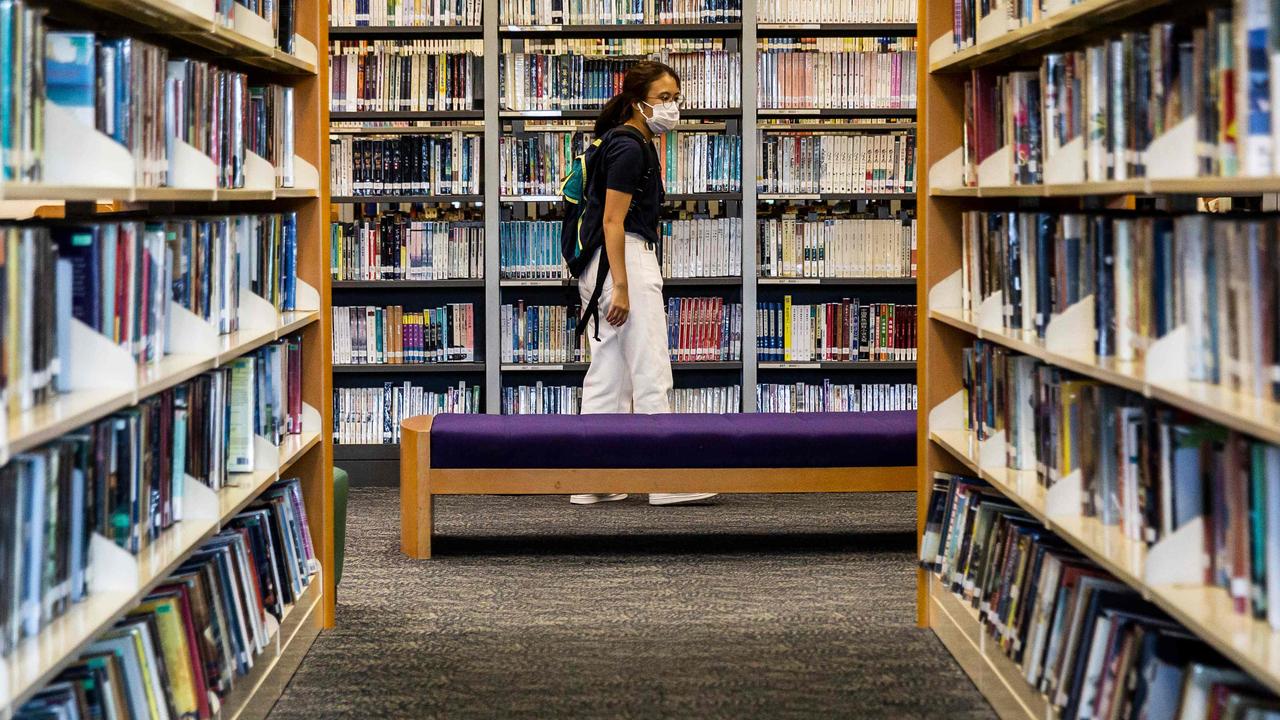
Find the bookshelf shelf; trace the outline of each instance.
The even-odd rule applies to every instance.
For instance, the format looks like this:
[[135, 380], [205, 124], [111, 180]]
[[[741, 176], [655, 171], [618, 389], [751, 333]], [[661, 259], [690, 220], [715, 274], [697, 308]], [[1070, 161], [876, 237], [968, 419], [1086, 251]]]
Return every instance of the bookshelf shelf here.
[[764, 37], [774, 36], [829, 37], [856, 37], [865, 36], [869, 37], [916, 36], [917, 28], [915, 23], [758, 23], [756, 35]]
[[484, 279], [441, 279], [437, 280], [368, 280], [346, 281], [332, 280], [332, 290], [383, 290], [387, 291], [416, 289], [449, 288], [482, 288], [486, 285]]
[[927, 313], [930, 319], [1049, 363], [1187, 411], [1222, 425], [1273, 443], [1280, 443], [1280, 403], [1240, 394], [1225, 387], [1190, 381], [1155, 382], [1146, 380], [1145, 366], [1140, 362], [1124, 363], [1089, 355], [1072, 356], [1049, 351], [1041, 341], [1024, 333], [979, 328], [966, 313], [931, 308]]
[[[742, 279], [738, 277], [696, 277], [692, 278], [663, 278], [664, 287], [712, 287], [721, 286], [730, 287], [742, 285]], [[578, 282], [576, 278], [567, 278], [563, 279], [504, 279], [500, 281], [500, 286], [506, 288], [533, 287], [567, 287], [576, 286]]]
[[1063, 184], [997, 186], [932, 188], [929, 193], [935, 197], [970, 197], [993, 198], [1139, 195], [1246, 196], [1280, 192], [1280, 177], [1204, 177], [1180, 179], [1140, 179]]
[[330, 201], [336, 204], [388, 204], [411, 203], [479, 203], [484, 201], [484, 195], [477, 194], [455, 195], [391, 195], [369, 196], [331, 196]]
[[888, 371], [916, 371], [917, 364], [913, 361], [879, 361], [839, 362], [835, 361], [805, 362], [788, 361], [784, 362], [763, 361], [758, 364], [760, 370], [819, 370], [831, 372]]
[[484, 110], [439, 110], [437, 111], [331, 111], [330, 116], [331, 122], [365, 122], [396, 121], [441, 121], [464, 120], [484, 120]]
[[782, 124], [765, 121], [786, 119], [775, 115], [768, 118], [763, 118], [758, 122], [757, 127], [760, 132], [837, 132], [841, 133], [856, 132], [885, 131], [915, 131], [917, 127], [917, 121], [873, 122], [789, 122]]
[[738, 201], [742, 200], [743, 196], [741, 192], [730, 192], [726, 193], [668, 193], [666, 196], [667, 201], [672, 202], [697, 201]]
[[740, 37], [743, 28], [742, 23], [672, 23], [670, 24], [618, 24], [596, 25], [549, 25], [535, 26], [499, 25], [499, 34], [504, 37], [580, 37], [584, 38], [599, 37], [633, 36], [692, 37]]
[[364, 38], [375, 39], [477, 39], [483, 37], [483, 26], [331, 26], [328, 31], [331, 39], [343, 39], [347, 38], [360, 39]]
[[577, 282], [576, 278], [529, 279], [520, 279], [504, 278], [499, 281], [499, 286], [506, 288], [537, 287], [567, 287], [576, 286]]
[[[600, 110], [596, 109], [547, 110], [500, 110], [499, 117], [509, 119], [575, 119], [590, 120], [597, 117]], [[743, 114], [741, 108], [723, 108], [697, 109], [681, 108], [681, 119], [737, 118]]]
[[293, 319], [277, 328], [224, 335], [223, 348], [216, 356], [181, 354], [167, 355], [158, 365], [139, 368], [136, 388], [128, 390], [93, 389], [62, 394], [25, 412], [10, 415], [8, 419], [7, 448], [10, 454], [30, 450], [109, 414], [138, 403], [141, 399], [153, 395], [243, 355], [267, 343], [292, 333], [319, 320], [319, 313], [314, 311]]
[[454, 362], [450, 363], [357, 364], [335, 364], [332, 371], [336, 374], [393, 374], [446, 373], [472, 373], [485, 371], [485, 364], [481, 362]]
[[[149, 545], [138, 557], [138, 584], [133, 588], [93, 592], [36, 635], [21, 642], [10, 659], [21, 658], [21, 662], [10, 663], [8, 667], [9, 707], [0, 705], [0, 715], [8, 716], [44, 686], [102, 632], [111, 626], [155, 587], [168, 578], [195, 548], [220, 530], [223, 524], [249, 504], [307, 452], [322, 442], [321, 432], [311, 432], [288, 440], [280, 447], [280, 461], [277, 467], [257, 472], [230, 476], [239, 486], [229, 486], [216, 492], [217, 504], [216, 519], [189, 518], [177, 523]], [[311, 583], [320, 588], [319, 575]]]
[[835, 277], [817, 278], [763, 277], [757, 279], [757, 284], [763, 286], [796, 286], [813, 285], [836, 286], [916, 286], [916, 278], [910, 277], [851, 277], [847, 278]]
[[760, 108], [756, 112], [758, 118], [816, 117], [849, 118], [916, 118], [917, 112], [915, 108], [878, 109], [866, 108], [848, 108], [844, 109], [830, 108]]
[[994, 486], [1060, 537], [1183, 624], [1274, 692], [1280, 692], [1280, 634], [1274, 633], [1265, 622], [1234, 612], [1231, 599], [1224, 589], [1208, 586], [1149, 585], [1144, 578], [1145, 544], [1125, 538], [1118, 527], [1104, 526], [1098, 519], [1079, 516], [1057, 516], [1048, 514], [1046, 494], [1033, 471], [1011, 471], [1003, 467], [983, 468], [978, 466], [972, 432], [953, 431], [944, 435], [931, 431], [930, 441]]
[[[992, 64], [1069, 38], [1082, 37], [1097, 29], [1109, 26], [1122, 19], [1141, 12], [1170, 4], [1169, 0], [1085, 0], [1037, 22], [1007, 32], [987, 42], [979, 43], [960, 51], [929, 59], [928, 73], [952, 73]], [[927, 36], [921, 42], [926, 43], [935, 39]]]
[[[590, 364], [585, 362], [577, 363], [542, 363], [504, 364], [500, 367], [503, 372], [584, 372], [588, 370]], [[743, 367], [741, 361], [730, 361], [700, 362], [671, 362], [672, 369], [678, 371], [700, 370], [719, 371], [739, 370]]]
[[912, 201], [917, 198], [916, 193], [782, 193], [759, 193], [756, 198], [761, 201], [845, 201], [868, 200], [903, 200]]

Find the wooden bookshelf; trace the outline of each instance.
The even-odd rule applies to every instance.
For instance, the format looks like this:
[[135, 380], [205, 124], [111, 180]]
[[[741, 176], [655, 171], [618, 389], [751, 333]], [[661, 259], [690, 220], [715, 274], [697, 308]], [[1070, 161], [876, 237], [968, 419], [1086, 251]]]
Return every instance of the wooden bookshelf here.
[[[919, 223], [920, 386], [918, 500], [922, 524], [934, 472], [958, 472], [981, 477], [1062, 539], [1180, 623], [1272, 691], [1280, 693], [1280, 634], [1252, 616], [1236, 613], [1226, 590], [1208, 585], [1173, 585], [1147, 581], [1147, 545], [1127, 538], [1119, 528], [1052, 505], [1035, 472], [983, 466], [979, 441], [968, 431], [930, 427], [929, 414], [962, 389], [961, 350], [978, 338], [1115, 387], [1121, 388], [1271, 443], [1280, 442], [1280, 403], [1247, 396], [1214, 384], [1163, 380], [1140, 362], [1121, 362], [1087, 353], [1056, 352], [1032, 333], [981, 326], [973, 315], [958, 308], [929, 306], [929, 290], [960, 269], [962, 249], [961, 213], [973, 209], [1021, 209], [1029, 198], [1048, 198], [1067, 207], [1098, 207], [1098, 196], [1126, 198], [1131, 208], [1132, 196], [1248, 196], [1280, 191], [1279, 178], [1227, 178], [1149, 179], [1023, 186], [931, 187], [928, 169], [962, 145], [965, 71], [1016, 59], [1025, 66], [1041, 49], [1069, 47], [1128, 17], [1174, 17], [1174, 4], [1160, 0], [1085, 0], [1044, 19], [958, 52], [920, 53], [922, 133], [919, 142], [923, 210]], [[919, 572], [917, 619], [935, 632], [1003, 718], [1049, 718], [1043, 698], [1026, 684], [1017, 668], [1006, 668], [977, 642], [963, 640], [965, 626], [978, 627], [976, 616], [966, 617], [967, 607], [929, 573]], [[921, 0], [922, 36], [950, 46], [953, 6], [949, 0]]]
[[[261, 690], [268, 685], [284, 686], [277, 673], [294, 669], [278, 660], [287, 653], [299, 658], [320, 628], [334, 622], [332, 454], [327, 184], [327, 69], [317, 48], [327, 48], [325, 0], [297, 0], [298, 55], [290, 55], [229, 28], [175, 0], [70, 0], [55, 7], [50, 17], [71, 27], [102, 28], [103, 18], [119, 20], [115, 32], [155, 40], [225, 65], [245, 68], [251, 77], [294, 87], [295, 155], [318, 172], [324, 186], [241, 190], [28, 185], [9, 182], [0, 187], [0, 198], [46, 204], [93, 203], [92, 211], [126, 210], [147, 217], [173, 216], [176, 202], [181, 213], [238, 212], [296, 211], [298, 216], [298, 277], [319, 294], [319, 308], [279, 314], [273, 322], [219, 337], [216, 350], [185, 354], [180, 347], [154, 364], [138, 367], [136, 378], [121, 378], [118, 387], [92, 388], [58, 395], [46, 403], [9, 417], [4, 438], [7, 455], [32, 449], [289, 335], [300, 335], [303, 348], [303, 400], [318, 425], [290, 437], [255, 472], [230, 475], [230, 485], [213, 493], [198, 517], [187, 517], [159, 536], [137, 559], [137, 576], [97, 588], [0, 662], [0, 717], [8, 717], [67, 666], [90, 643], [136, 605], [153, 588], [162, 583], [200, 545], [280, 478], [300, 478], [320, 568], [300, 602], [290, 609], [267, 654], [256, 657], [253, 675], [238, 679], [236, 690], [223, 706], [222, 718], [264, 714], [270, 707]], [[95, 205], [101, 200], [114, 201], [109, 207]]]

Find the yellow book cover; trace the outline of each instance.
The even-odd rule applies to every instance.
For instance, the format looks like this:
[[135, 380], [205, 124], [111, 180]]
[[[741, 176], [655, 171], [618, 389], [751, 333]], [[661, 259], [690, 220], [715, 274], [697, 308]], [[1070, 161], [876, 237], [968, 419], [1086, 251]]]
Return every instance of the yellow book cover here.
[[784, 298], [783, 320], [784, 322], [783, 345], [784, 349], [784, 361], [790, 361], [793, 359], [792, 354], [792, 297], [787, 294]]
[[159, 598], [139, 605], [134, 614], [154, 613], [160, 634], [160, 642], [166, 670], [172, 689], [172, 696], [176, 711], [180, 716], [193, 717], [199, 713], [186, 631], [176, 598]]

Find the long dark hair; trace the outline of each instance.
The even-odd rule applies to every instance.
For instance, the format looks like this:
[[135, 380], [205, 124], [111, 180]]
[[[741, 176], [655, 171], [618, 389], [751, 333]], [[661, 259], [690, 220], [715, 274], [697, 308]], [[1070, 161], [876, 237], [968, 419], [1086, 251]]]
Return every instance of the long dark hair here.
[[662, 62], [651, 60], [644, 60], [637, 63], [629, 68], [624, 77], [621, 92], [612, 97], [599, 113], [593, 129], [594, 136], [598, 137], [627, 121], [634, 103], [645, 100], [650, 85], [665, 75], [669, 75], [676, 80], [677, 85], [681, 84], [680, 78], [676, 71]]

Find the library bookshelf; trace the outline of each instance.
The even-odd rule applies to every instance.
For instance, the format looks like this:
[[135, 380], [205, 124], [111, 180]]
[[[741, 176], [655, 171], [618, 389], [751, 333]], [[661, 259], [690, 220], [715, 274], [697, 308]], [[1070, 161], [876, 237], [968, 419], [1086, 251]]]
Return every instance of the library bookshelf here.
[[[279, 313], [266, 301], [240, 302], [240, 330], [219, 336], [213, 327], [199, 347], [174, 347], [156, 365], [107, 364], [92, 385], [58, 395], [25, 411], [9, 414], [0, 445], [6, 460], [131, 406], [208, 371], [221, 368], [275, 340], [298, 336], [302, 347], [302, 430], [275, 446], [259, 438], [253, 471], [230, 474], [228, 486], [216, 491], [188, 478], [183, 517], [136, 557], [114, 558], [111, 576], [97, 579], [86, 598], [0, 659], [0, 718], [8, 717], [168, 577], [201, 545], [281, 478], [300, 478], [319, 570], [307, 587], [286, 610], [267, 648], [223, 700], [219, 718], [265, 717], [320, 628], [332, 626], [335, 612], [333, 522], [328, 223], [328, 93], [323, 48], [328, 48], [327, 4], [322, 0], [296, 0], [295, 49], [287, 54], [253, 21], [228, 25], [216, 21], [210, 0], [63, 0], [50, 8], [50, 19], [67, 27], [139, 38], [167, 48], [174, 57], [196, 57], [246, 73], [250, 79], [294, 88], [294, 188], [250, 178], [243, 189], [134, 187], [125, 185], [5, 183], [0, 189], [0, 215], [5, 219], [65, 219], [88, 223], [117, 219], [296, 211], [298, 310]], [[73, 362], [106, 362], [72, 340]], [[50, 138], [51, 142], [75, 143], [75, 138]]]
[[[560, 304], [577, 295], [575, 280], [503, 278], [498, 239], [502, 220], [550, 218], [560, 198], [554, 195], [513, 195], [500, 193], [499, 138], [536, 130], [577, 128], [597, 115], [595, 110], [505, 110], [500, 95], [499, 57], [508, 41], [518, 53], [525, 42], [577, 38], [716, 38], [741, 55], [741, 107], [683, 109], [681, 130], [724, 132], [742, 137], [741, 191], [666, 195], [671, 209], [742, 219], [742, 267], [730, 277], [670, 278], [665, 281], [667, 296], [720, 297], [743, 306], [742, 362], [674, 363], [675, 387], [741, 386], [742, 412], [756, 411], [756, 383], [820, 382], [825, 377], [837, 383], [914, 382], [916, 363], [762, 363], [755, 358], [756, 302], [781, 300], [783, 294], [804, 294], [806, 302], [831, 302], [855, 296], [867, 302], [915, 302], [915, 278], [760, 278], [757, 257], [757, 212], [808, 203], [844, 203], [855, 212], [870, 205], [896, 211], [916, 206], [915, 193], [762, 194], [754, 181], [760, 132], [779, 129], [839, 133], [874, 133], [915, 131], [916, 108], [761, 108], [757, 95], [757, 40], [766, 38], [827, 37], [913, 37], [917, 31], [914, 23], [789, 24], [756, 22], [756, 0], [742, 0], [742, 22], [686, 24], [548, 25], [513, 25], [502, 22], [498, 0], [484, 0], [482, 25], [467, 27], [330, 27], [329, 36], [335, 39], [483, 39], [483, 95], [475, 110], [456, 113], [333, 112], [333, 137], [346, 133], [423, 133], [459, 130], [483, 133], [482, 194], [475, 196], [333, 197], [344, 206], [376, 203], [454, 203], [453, 207], [477, 206], [483, 216], [485, 243], [484, 280], [396, 281], [338, 281], [333, 284], [337, 304], [393, 304], [407, 301], [401, 290], [425, 290], [445, 302], [475, 302], [477, 318], [483, 315], [483, 336], [476, 335], [477, 363], [431, 367], [345, 366], [337, 367], [339, 387], [380, 387], [385, 380], [421, 382], [424, 386], [480, 382], [485, 412], [501, 413], [503, 388], [523, 384], [579, 384], [585, 363], [527, 364], [501, 363], [499, 311], [503, 303]], [[396, 447], [337, 444], [334, 450], [340, 465], [357, 481], [397, 482]], [[421, 120], [412, 127], [379, 125], [391, 120]], [[433, 129], [429, 121], [450, 121]]]
[[[959, 307], [963, 243], [961, 214], [968, 210], [1017, 210], [1034, 198], [1046, 199], [1048, 208], [1078, 211], [1090, 208], [1134, 209], [1136, 198], [1146, 196], [1194, 208], [1195, 198], [1254, 196], [1280, 191], [1280, 182], [1271, 177], [1218, 177], [1154, 178], [1031, 185], [961, 186], [956, 161], [965, 133], [965, 83], [971, 69], [1021, 65], [1047, 50], [1078, 49], [1118, 22], [1174, 19], [1176, 4], [1157, 0], [1084, 0], [1076, 4], [1059, 3], [1040, 20], [984, 38], [960, 51], [953, 50], [953, 3], [949, 0], [920, 0], [920, 24], [923, 47], [920, 57], [921, 195], [919, 286], [920, 381], [918, 519], [923, 532], [933, 475], [938, 471], [980, 477], [1062, 540], [1186, 628], [1272, 693], [1280, 692], [1280, 635], [1264, 621], [1235, 611], [1229, 592], [1216, 586], [1169, 580], [1165, 567], [1177, 563], [1167, 549], [1130, 539], [1117, 527], [1083, 515], [1071, 488], [1042, 487], [1035, 472], [1006, 469], [1005, 451], [966, 429], [962, 350], [978, 339], [1167, 406], [1266, 442], [1280, 442], [1280, 403], [1233, 392], [1226, 387], [1172, 377], [1162, 363], [1124, 362], [1094, 355], [1091, 348], [1039, 339], [1034, 333], [1011, 330]], [[918, 572], [918, 621], [936, 634], [1003, 718], [1053, 718], [1058, 710], [1026, 681], [1024, 674], [991, 637], [974, 607], [954, 594], [933, 572]]]

